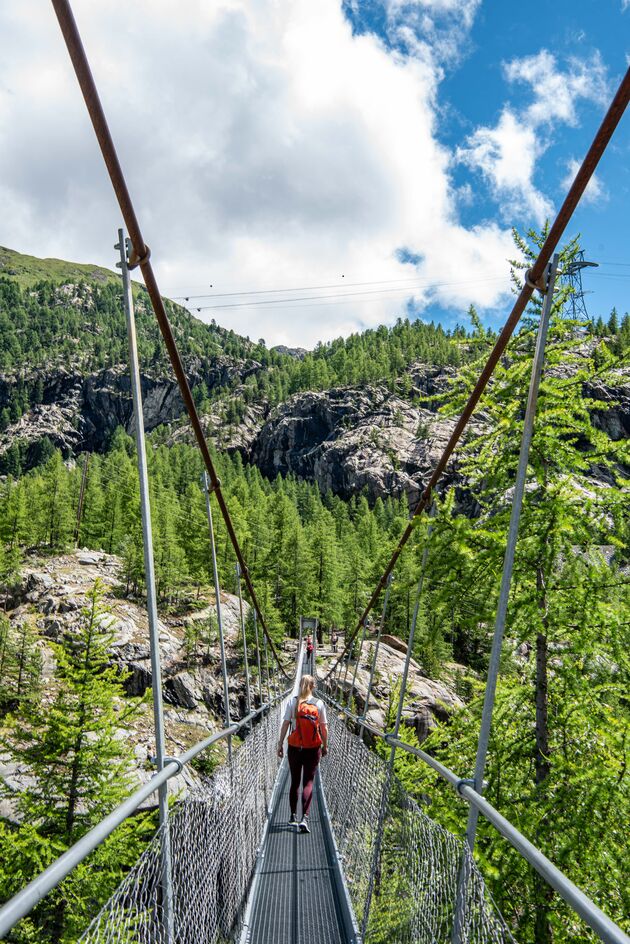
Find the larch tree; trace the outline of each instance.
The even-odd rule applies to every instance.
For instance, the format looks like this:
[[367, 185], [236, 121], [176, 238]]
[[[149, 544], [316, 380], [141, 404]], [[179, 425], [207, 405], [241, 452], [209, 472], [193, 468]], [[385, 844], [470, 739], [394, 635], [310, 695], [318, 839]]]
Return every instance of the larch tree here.
[[[0, 894], [10, 896], [112, 810], [129, 792], [133, 754], [128, 743], [118, 735], [138, 703], [123, 700], [123, 676], [109, 662], [108, 648], [113, 638], [106, 628], [106, 612], [102, 603], [102, 588], [96, 583], [71, 637], [53, 646], [58, 668], [54, 687], [47, 697], [30, 699], [20, 704], [20, 711], [6, 720], [1, 747], [30, 774], [26, 787], [13, 796], [22, 826], [3, 825], [0, 829], [0, 861], [11, 861], [11, 870], [0, 869]], [[142, 819], [124, 826], [94, 854], [93, 858], [77, 869], [33, 910], [29, 924], [38, 931], [39, 941], [71, 942], [120, 881], [124, 870], [138, 853], [146, 825]]]
[[[615, 376], [596, 366], [598, 342], [562, 314], [567, 289], [560, 288], [554, 302], [531, 450], [506, 629], [504, 673], [498, 689], [493, 738], [488, 759], [489, 797], [518, 822], [525, 833], [598, 900], [604, 870], [610, 907], [623, 906], [625, 894], [619, 884], [624, 846], [619, 833], [619, 812], [629, 809], [628, 773], [630, 722], [622, 693], [628, 676], [628, 588], [613, 589], [628, 551], [618, 526], [628, 497], [622, 468], [629, 463], [627, 443], [613, 440], [591, 420], [592, 412], [606, 407], [588, 396], [593, 377], [605, 377], [614, 388]], [[540, 302], [534, 301], [529, 319], [513, 340], [482, 400], [483, 427], [473, 432], [463, 452], [461, 468], [480, 509], [479, 516], [461, 528], [451, 553], [446, 545], [435, 566], [448, 566], [449, 557], [460, 562], [455, 566], [483, 623], [479, 626], [486, 649], [495, 610], [531, 368]], [[583, 930], [543, 881], [503, 848], [488, 844], [490, 833], [481, 825], [479, 850], [491, 875], [502, 873], [492, 892], [517, 925], [518, 939], [539, 944], [574, 940]], [[465, 719], [452, 724], [446, 749], [443, 731], [440, 753], [459, 769], [472, 769], [480, 703], [475, 701]], [[530, 264], [544, 236], [530, 233], [531, 245], [516, 237], [525, 260], [514, 265], [516, 287], [519, 269]], [[459, 378], [451, 407], [456, 413], [470, 386], [466, 371]], [[590, 838], [605, 822], [611, 831], [606, 847]], [[578, 247], [572, 242], [562, 254], [561, 266], [572, 258]], [[429, 602], [443, 608], [443, 593], [435, 588]], [[482, 605], [480, 590], [491, 605]]]

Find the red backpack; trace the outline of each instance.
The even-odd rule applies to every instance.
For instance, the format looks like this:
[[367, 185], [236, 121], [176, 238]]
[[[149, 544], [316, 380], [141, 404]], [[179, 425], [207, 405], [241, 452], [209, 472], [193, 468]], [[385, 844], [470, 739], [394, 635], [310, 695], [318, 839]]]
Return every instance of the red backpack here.
[[319, 748], [323, 743], [320, 732], [319, 711], [316, 704], [312, 704], [306, 701], [302, 701], [297, 707], [295, 719], [295, 728], [289, 736], [288, 741], [289, 745], [301, 748]]

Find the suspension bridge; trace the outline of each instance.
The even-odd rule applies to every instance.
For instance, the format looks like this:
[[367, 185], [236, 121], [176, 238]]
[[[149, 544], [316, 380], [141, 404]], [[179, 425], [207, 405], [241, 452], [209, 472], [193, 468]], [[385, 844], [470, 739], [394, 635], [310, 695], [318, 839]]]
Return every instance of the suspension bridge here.
[[[123, 280], [138, 458], [152, 669], [157, 773], [0, 909], [0, 937], [4, 936], [151, 796], [157, 793], [160, 821], [157, 832], [111, 898], [94, 918], [80, 940], [92, 944], [123, 941], [151, 944], [357, 944], [378, 937], [378, 904], [387, 886], [394, 889], [388, 940], [432, 944], [480, 944], [515, 940], [486, 887], [474, 857], [477, 817], [482, 814], [603, 942], [630, 944], [628, 936], [483, 797], [483, 780], [518, 527], [556, 273], [558, 243], [630, 100], [630, 69], [624, 77], [453, 432], [397, 546], [345, 648], [317, 684], [329, 707], [329, 751], [316, 776], [311, 835], [302, 835], [288, 826], [288, 768], [277, 756], [277, 736], [286, 705], [307, 665], [301, 636], [293, 667], [285, 665], [267, 628], [211, 458], [151, 263], [69, 1], [52, 1], [130, 238], [120, 229], [117, 243]], [[401, 740], [401, 722], [430, 538], [429, 527], [406, 652], [393, 732], [384, 732], [368, 724], [367, 715], [392, 574], [420, 516], [431, 509], [431, 497], [534, 290], [544, 297], [528, 398], [474, 774], [470, 778], [451, 771], [426, 752]], [[224, 692], [225, 726], [177, 758], [166, 757], [149, 495], [130, 271], [139, 265], [206, 468], [204, 480], [212, 554]], [[236, 722], [231, 718], [211, 506], [213, 497], [223, 518], [236, 557], [239, 598], [243, 577], [254, 611], [256, 671], [250, 672], [247, 634], [241, 605], [246, 714]], [[470, 809], [466, 837], [456, 837], [428, 816], [396, 778], [394, 763], [397, 751], [406, 751], [446, 780]], [[172, 807], [167, 804], [166, 782], [220, 740], [227, 743], [227, 760]], [[353, 693], [371, 611], [382, 598], [383, 608], [378, 627], [363, 715], [353, 712]], [[383, 756], [366, 745], [366, 733], [387, 746]], [[317, 671], [314, 652], [308, 669]]]

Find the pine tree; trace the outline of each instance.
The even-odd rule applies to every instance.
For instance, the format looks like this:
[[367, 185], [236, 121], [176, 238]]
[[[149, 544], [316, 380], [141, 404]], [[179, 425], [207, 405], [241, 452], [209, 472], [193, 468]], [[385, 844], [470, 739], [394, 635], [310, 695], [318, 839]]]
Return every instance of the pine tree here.
[[63, 463], [61, 453], [58, 449], [44, 466], [42, 480], [42, 489], [38, 506], [39, 540], [51, 549], [62, 549], [70, 542], [73, 532], [73, 525], [69, 493], [69, 477]]
[[617, 334], [619, 329], [618, 315], [616, 308], [613, 307], [609, 319], [607, 323], [608, 332], [613, 336]]
[[[50, 700], [33, 699], [21, 705], [19, 714], [8, 719], [2, 744], [3, 749], [29, 772], [29, 783], [15, 798], [23, 826], [0, 829], [0, 860], [11, 860], [11, 873], [0, 870], [0, 892], [11, 894], [77, 840], [129, 793], [132, 749], [116, 735], [136, 706], [119, 707], [124, 679], [109, 663], [108, 649], [112, 637], [103, 627], [102, 588], [96, 583], [71, 638], [54, 647], [58, 668], [57, 684]], [[143, 821], [127, 824], [102, 846], [93, 859], [74, 872], [37, 906], [30, 917], [42, 941], [72, 941], [121, 879], [123, 868], [138, 854]]]

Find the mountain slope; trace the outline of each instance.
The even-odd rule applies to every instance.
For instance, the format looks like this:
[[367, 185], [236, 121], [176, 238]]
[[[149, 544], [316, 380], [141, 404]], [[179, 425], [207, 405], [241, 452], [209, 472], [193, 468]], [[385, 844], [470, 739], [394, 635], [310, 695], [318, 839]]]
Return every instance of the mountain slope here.
[[[475, 329], [471, 335], [460, 327], [450, 334], [438, 326], [405, 320], [320, 346], [311, 352], [272, 349], [193, 316], [188, 310], [166, 299], [167, 310], [206, 433], [219, 448], [238, 452], [270, 476], [292, 472], [346, 497], [366, 489], [371, 500], [389, 493], [417, 495], [451, 431], [452, 422], [438, 413], [443, 393], [465, 364], [482, 356], [493, 340], [472, 315]], [[4, 249], [0, 250], [0, 473], [16, 474], [39, 463], [56, 446], [67, 459], [83, 451], [104, 451], [117, 427], [133, 432], [132, 406], [127, 366], [127, 340], [120, 282], [115, 272], [56, 260], [40, 260]], [[134, 288], [146, 430], [155, 431], [159, 441], [173, 442], [190, 439], [189, 427], [146, 291], [138, 282]], [[603, 405], [593, 409], [596, 422], [616, 439], [630, 436], [630, 393], [627, 386], [615, 391], [597, 382], [588, 394]], [[613, 339], [618, 346], [630, 342], [627, 315]], [[610, 401], [621, 394], [620, 403], [609, 410]]]
[[0, 277], [4, 276], [15, 280], [21, 288], [29, 288], [42, 281], [49, 281], [61, 284], [84, 280], [102, 283], [113, 282], [119, 282], [120, 278], [115, 272], [95, 265], [75, 263], [52, 258], [41, 259], [33, 256], [22, 254], [8, 248], [0, 246]]

